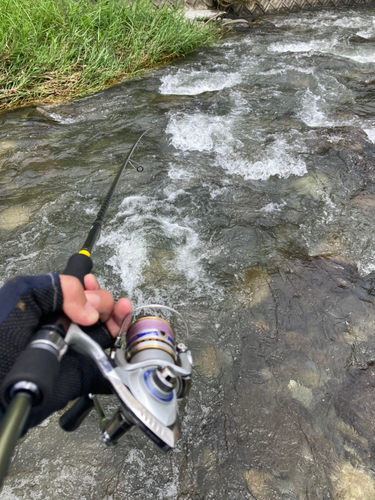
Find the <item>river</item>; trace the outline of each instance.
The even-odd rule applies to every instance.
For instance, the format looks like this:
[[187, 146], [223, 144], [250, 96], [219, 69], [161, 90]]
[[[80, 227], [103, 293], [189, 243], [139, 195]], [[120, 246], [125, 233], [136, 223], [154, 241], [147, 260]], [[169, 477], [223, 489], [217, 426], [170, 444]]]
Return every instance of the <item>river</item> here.
[[204, 500], [373, 500], [375, 496], [374, 418], [375, 350], [375, 7], [299, 13], [267, 17], [274, 25], [236, 31], [217, 46], [195, 52], [184, 59], [89, 98], [66, 104], [25, 108], [0, 114], [0, 237], [1, 244], [0, 281], [4, 282], [15, 274], [41, 273], [62, 269], [68, 257], [79, 248], [123, 158], [142, 131], [149, 129], [134, 158], [144, 167], [144, 172], [127, 171], [110, 207], [103, 233], [93, 254], [96, 276], [117, 297], [128, 296], [136, 306], [153, 301], [176, 307], [191, 324], [191, 347], [195, 363], [192, 393], [180, 408], [182, 434], [176, 449], [164, 455], [137, 430], [124, 438], [116, 448], [107, 449], [100, 443], [97, 417], [93, 412], [77, 432], [67, 435], [58, 426], [58, 416], [53, 416], [23, 438], [16, 452], [0, 499]]

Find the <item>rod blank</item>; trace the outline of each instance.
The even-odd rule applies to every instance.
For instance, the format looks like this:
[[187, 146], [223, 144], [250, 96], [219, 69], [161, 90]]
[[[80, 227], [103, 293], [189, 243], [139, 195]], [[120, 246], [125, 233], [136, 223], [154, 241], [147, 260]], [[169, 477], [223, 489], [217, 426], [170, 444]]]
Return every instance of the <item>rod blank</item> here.
[[30, 393], [24, 392], [18, 392], [12, 400], [8, 408], [0, 429], [0, 488], [2, 487], [4, 479], [7, 473], [11, 457], [17, 442], [23, 431], [32, 406], [32, 397]]

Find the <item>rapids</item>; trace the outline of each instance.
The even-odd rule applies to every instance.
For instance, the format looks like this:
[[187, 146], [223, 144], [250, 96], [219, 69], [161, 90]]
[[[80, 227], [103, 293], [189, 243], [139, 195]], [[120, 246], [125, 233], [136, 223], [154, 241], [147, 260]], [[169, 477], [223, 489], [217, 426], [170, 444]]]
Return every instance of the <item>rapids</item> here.
[[[43, 273], [63, 268], [68, 257], [79, 248], [122, 159], [143, 130], [149, 130], [134, 158], [145, 168], [142, 174], [132, 170], [125, 174], [108, 213], [103, 233], [93, 254], [96, 276], [116, 297], [129, 296], [135, 306], [154, 301], [175, 307], [186, 316], [192, 329], [191, 346], [195, 364], [191, 394], [181, 406], [182, 435], [176, 449], [163, 455], [138, 430], [131, 433], [115, 448], [107, 449], [99, 442], [98, 419], [93, 412], [77, 432], [68, 435], [59, 429], [56, 414], [28, 434], [18, 447], [0, 498], [4, 500], [38, 499], [163, 500], [227, 500], [373, 500], [375, 496], [375, 395], [375, 290], [375, 14], [375, 8], [300, 13], [268, 17], [274, 26], [235, 31], [218, 46], [197, 51], [184, 59], [86, 99], [62, 105], [30, 107], [0, 114], [0, 282], [16, 274]], [[116, 408], [115, 400], [107, 398], [107, 407]]]

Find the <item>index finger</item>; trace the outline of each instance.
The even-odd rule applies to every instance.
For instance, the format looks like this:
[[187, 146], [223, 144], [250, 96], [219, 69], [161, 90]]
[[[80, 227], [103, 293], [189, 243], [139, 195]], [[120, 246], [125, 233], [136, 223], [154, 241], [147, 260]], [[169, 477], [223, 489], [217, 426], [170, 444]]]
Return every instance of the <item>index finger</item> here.
[[84, 276], [84, 282], [85, 290], [100, 290], [100, 286], [96, 278], [93, 274], [92, 275], [91, 273]]
[[116, 304], [113, 311], [112, 315], [106, 323], [107, 328], [113, 337], [115, 337], [119, 334], [122, 323], [126, 315], [130, 313], [132, 309], [132, 306], [130, 300], [126, 298], [121, 298]]

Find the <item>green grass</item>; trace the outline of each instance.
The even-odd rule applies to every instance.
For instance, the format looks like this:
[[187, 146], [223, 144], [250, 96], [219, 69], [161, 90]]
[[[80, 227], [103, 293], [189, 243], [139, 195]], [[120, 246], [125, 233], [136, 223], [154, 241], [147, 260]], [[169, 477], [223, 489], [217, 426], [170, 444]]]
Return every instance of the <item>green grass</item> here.
[[184, 20], [183, 13], [166, 5], [156, 9], [149, 0], [136, 0], [131, 3], [125, 0], [0, 0], [0, 110], [37, 101], [58, 101], [91, 94], [119, 82], [127, 77], [185, 55], [197, 47], [214, 43], [218, 38], [218, 31], [209, 24], [203, 27]]

